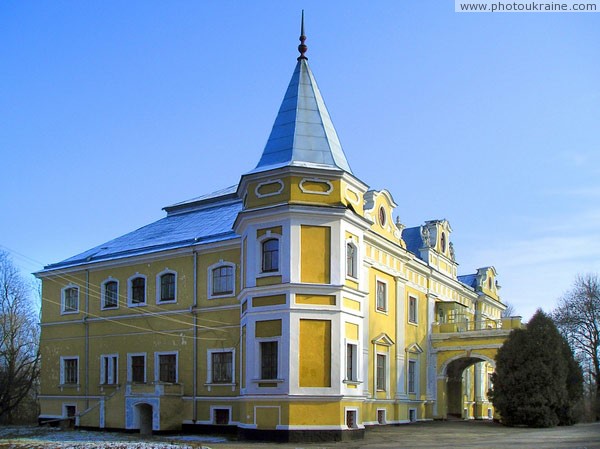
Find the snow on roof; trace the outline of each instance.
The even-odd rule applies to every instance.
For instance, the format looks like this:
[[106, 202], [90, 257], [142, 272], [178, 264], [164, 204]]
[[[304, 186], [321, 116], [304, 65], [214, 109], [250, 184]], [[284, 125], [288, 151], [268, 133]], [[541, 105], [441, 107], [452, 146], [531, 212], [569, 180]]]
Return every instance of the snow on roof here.
[[461, 275], [457, 276], [458, 280], [462, 283], [470, 287], [475, 288], [476, 286], [476, 278], [477, 274], [475, 273], [476, 274]]
[[[191, 201], [172, 206], [177, 208], [177, 213], [169, 213], [164, 218], [74, 256], [60, 262], [45, 266], [43, 271], [71, 267], [92, 262], [104, 261], [146, 254], [164, 250], [175, 249], [202, 243], [209, 243], [233, 239], [239, 237], [232, 229], [233, 224], [242, 207], [241, 200], [230, 198], [231, 187], [219, 191], [226, 192], [221, 195], [210, 194]], [[169, 212], [169, 208], [164, 208]]]

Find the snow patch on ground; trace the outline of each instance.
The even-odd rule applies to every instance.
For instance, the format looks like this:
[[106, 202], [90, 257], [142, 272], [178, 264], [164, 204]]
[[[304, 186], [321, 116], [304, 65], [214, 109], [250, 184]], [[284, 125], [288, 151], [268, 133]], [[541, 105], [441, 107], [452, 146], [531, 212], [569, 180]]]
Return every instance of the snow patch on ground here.
[[197, 435], [177, 435], [142, 437], [136, 434], [128, 434], [113, 432], [74, 430], [63, 430], [51, 427], [25, 426], [0, 426], [0, 449], [95, 449], [99, 448], [114, 449], [210, 449], [205, 443], [226, 443], [227, 439], [221, 437]]

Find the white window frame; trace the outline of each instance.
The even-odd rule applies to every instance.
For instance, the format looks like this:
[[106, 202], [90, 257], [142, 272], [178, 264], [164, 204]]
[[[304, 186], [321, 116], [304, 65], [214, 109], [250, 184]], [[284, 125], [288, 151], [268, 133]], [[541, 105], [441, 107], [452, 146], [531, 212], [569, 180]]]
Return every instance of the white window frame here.
[[[356, 407], [345, 407], [344, 410], [344, 428], [347, 429], [356, 429], [362, 427], [358, 424], [359, 422], [359, 409]], [[354, 413], [354, 425], [353, 427], [349, 427], [347, 426], [347, 422], [348, 412]]]
[[[171, 304], [177, 302], [178, 292], [177, 286], [178, 282], [178, 276], [176, 271], [167, 268], [156, 275], [156, 304]], [[161, 300], [162, 290], [162, 275], [170, 274], [174, 275], [174, 300]]]
[[[409, 358], [407, 365], [407, 393], [410, 394], [419, 395], [419, 366], [418, 359], [413, 358]], [[413, 389], [410, 388], [411, 384], [411, 368], [410, 370], [411, 364], [414, 368], [414, 373], [413, 371], [414, 376], [412, 380], [413, 385]]]
[[[408, 298], [408, 322], [411, 324], [418, 324], [418, 297], [417, 297], [413, 295], [409, 295]], [[411, 300], [414, 300], [414, 318], [412, 315], [411, 311], [412, 309], [411, 304]]]
[[[377, 392], [382, 392], [389, 393], [390, 389], [390, 370], [389, 355], [387, 352], [377, 351], [376, 352], [374, 368], [375, 374], [374, 378], [375, 382], [374, 389]], [[384, 368], [384, 389], [379, 388], [378, 381], [378, 368], [377, 364], [378, 356], [383, 356], [385, 365]]]
[[75, 411], [75, 414], [73, 415], [74, 421], [75, 426], [79, 426], [79, 417], [77, 404], [72, 402], [66, 402], [62, 403], [62, 418], [68, 418], [67, 408], [70, 407], [74, 407]]
[[[179, 383], [179, 362], [178, 351], [162, 351], [158, 352], [154, 352], [154, 376], [155, 382], [160, 383], [165, 383], [167, 384], [172, 383], [176, 384]], [[164, 355], [175, 355], [175, 382], [162, 381], [159, 379], [160, 375], [160, 356]]]
[[[235, 385], [236, 380], [235, 377], [236, 368], [235, 359], [236, 355], [235, 352], [235, 348], [224, 348], [220, 349], [207, 349], [207, 384], [216, 385], [222, 385], [226, 386]], [[212, 368], [212, 355], [216, 353], [231, 353], [232, 355], [231, 378], [231, 382], [214, 382], [212, 376], [213, 373]]]
[[[119, 364], [118, 360], [119, 358], [118, 354], [102, 354], [100, 357], [100, 384], [104, 386], [113, 385], [118, 385], [118, 376]], [[105, 370], [106, 363], [104, 362], [107, 358], [109, 363], [109, 371], [108, 376]]]
[[[147, 276], [137, 273], [128, 278], [127, 283], [127, 299], [128, 307], [142, 307], [147, 306], [148, 302], [147, 291], [148, 287], [148, 283]], [[132, 296], [133, 292], [132, 283], [135, 278], [144, 278], [144, 303], [133, 303], [132, 300], [133, 300]]]
[[409, 408], [409, 421], [412, 422], [417, 422], [418, 420], [417, 413], [417, 409], [415, 408]]
[[[74, 314], [79, 313], [79, 306], [80, 288], [77, 284], [70, 283], [61, 289], [61, 315]], [[76, 308], [73, 310], [66, 310], [66, 292], [71, 289], [76, 290]]]
[[[136, 353], [127, 353], [127, 383], [133, 383], [133, 371], [132, 358], [135, 357], [140, 357], [140, 356], [144, 357], [144, 378], [142, 383], [147, 383], [147, 352], [140, 352]], [[136, 383], [140, 383], [137, 380]]]
[[[207, 280], [208, 290], [207, 295], [208, 299], [212, 299], [235, 296], [236, 292], [236, 265], [231, 262], [221, 260], [220, 261], [208, 267], [207, 276]], [[233, 272], [233, 278], [232, 293], [221, 293], [213, 294], [213, 270], [223, 267], [231, 267]]]
[[[118, 280], [110, 276], [101, 283], [101, 310], [118, 310], [120, 303], [120, 293], [119, 295], [120, 288], [120, 284]], [[115, 282], [117, 285], [117, 303], [115, 307], [106, 307], [106, 295], [105, 288], [106, 284], [111, 282]]]
[[[377, 408], [376, 411], [376, 418], [377, 422], [379, 425], [383, 425], [387, 424], [387, 409], [383, 408]], [[382, 423], [379, 419], [379, 413], [382, 412], [383, 412], [383, 421]]]
[[[232, 406], [215, 406], [211, 405], [210, 408], [210, 419], [212, 424], [215, 425], [231, 425], [232, 421]], [[227, 424], [217, 424], [216, 419], [216, 410], [228, 410], [229, 414], [229, 420]]]
[[[60, 386], [77, 386], [80, 384], [79, 367], [80, 367], [79, 360], [79, 356], [60, 356]], [[77, 360], [77, 375], [76, 373], [77, 378], [75, 383], [65, 383], [65, 360]]]
[[[255, 353], [255, 372], [256, 374], [255, 379], [260, 382], [264, 382], [280, 380], [282, 371], [282, 353], [281, 336], [273, 337], [256, 338]], [[261, 376], [262, 372], [261, 368], [262, 366], [262, 362], [261, 343], [266, 342], [277, 342], [277, 377], [274, 379], [263, 379]]]
[[[278, 234], [272, 233], [271, 231], [267, 231], [264, 235], [257, 239], [257, 265], [259, 268], [257, 275], [257, 277], [261, 277], [276, 276], [281, 275], [282, 263], [282, 236]], [[263, 271], [263, 243], [269, 239], [274, 239], [278, 241], [278, 269], [275, 271]]]
[[[376, 312], [381, 313], [387, 314], [388, 310], [389, 302], [389, 287], [388, 282], [380, 278], [376, 278], [375, 287], [375, 308]], [[382, 308], [379, 307], [379, 285], [380, 283], [384, 285], [384, 307]]]
[[[345, 277], [354, 281], [358, 282], [359, 274], [358, 259], [359, 261], [359, 251], [358, 246], [353, 239], [347, 239], [346, 242], [345, 252], [346, 256]], [[351, 274], [348, 273], [348, 246], [352, 246], [354, 250], [352, 259], [353, 267], [353, 273]]]
[[[345, 370], [344, 375], [344, 382], [349, 383], [359, 383], [359, 362], [358, 358], [359, 350], [359, 342], [352, 340], [345, 339], [345, 347], [344, 366]], [[353, 346], [354, 351], [353, 349], [352, 371], [354, 375], [354, 379], [350, 379], [347, 377], [348, 369], [348, 346]]]

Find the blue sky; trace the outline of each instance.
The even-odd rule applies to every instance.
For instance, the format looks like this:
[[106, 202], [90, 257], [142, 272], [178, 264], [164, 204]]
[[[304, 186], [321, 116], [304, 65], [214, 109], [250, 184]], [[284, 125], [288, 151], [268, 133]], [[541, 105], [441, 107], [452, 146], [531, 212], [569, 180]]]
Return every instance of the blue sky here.
[[578, 274], [600, 270], [600, 13], [568, 13], [458, 14], [449, 0], [260, 2], [210, 1], [46, 1], [4, 1], [0, 6], [0, 207], [0, 246], [11, 251], [15, 262], [27, 274], [161, 218], [164, 206], [236, 183], [259, 159], [296, 62], [300, 11], [304, 7], [309, 61], [355, 175], [375, 189], [388, 188], [398, 204], [396, 213], [406, 226], [416, 226], [429, 219], [448, 218], [461, 274], [473, 273], [477, 267], [492, 265], [498, 270], [502, 296], [527, 320], [539, 306], [548, 312]]

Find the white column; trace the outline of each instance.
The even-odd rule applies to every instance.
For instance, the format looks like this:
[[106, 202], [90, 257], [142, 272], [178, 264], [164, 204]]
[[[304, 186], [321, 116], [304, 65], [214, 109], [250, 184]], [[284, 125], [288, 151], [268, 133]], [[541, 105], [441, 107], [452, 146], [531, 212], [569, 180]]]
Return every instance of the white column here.
[[406, 357], [405, 346], [406, 322], [407, 318], [406, 311], [406, 298], [405, 287], [406, 279], [397, 275], [395, 278], [396, 284], [396, 336], [395, 334], [396, 343], [396, 399], [407, 399], [406, 388]]

